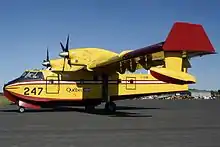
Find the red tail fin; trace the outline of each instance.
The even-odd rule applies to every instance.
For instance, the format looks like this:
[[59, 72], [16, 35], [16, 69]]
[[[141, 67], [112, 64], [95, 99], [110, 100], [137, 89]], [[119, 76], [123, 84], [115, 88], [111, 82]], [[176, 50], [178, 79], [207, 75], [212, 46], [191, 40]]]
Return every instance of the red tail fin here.
[[201, 54], [210, 54], [215, 53], [215, 51], [202, 25], [198, 24], [193, 24], [182, 22], [176, 22], [173, 26], [169, 34], [168, 35], [164, 45], [163, 46], [164, 51], [178, 51], [182, 50], [183, 51], [187, 51], [188, 53], [193, 52], [201, 52]]

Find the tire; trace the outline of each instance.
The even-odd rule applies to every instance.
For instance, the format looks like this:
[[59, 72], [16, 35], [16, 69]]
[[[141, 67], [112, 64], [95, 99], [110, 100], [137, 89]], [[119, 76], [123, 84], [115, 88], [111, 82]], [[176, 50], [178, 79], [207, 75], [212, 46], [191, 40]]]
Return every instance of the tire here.
[[105, 105], [105, 110], [108, 112], [112, 113], [116, 112], [116, 104], [113, 102], [107, 102]]
[[25, 112], [25, 108], [23, 107], [19, 107], [19, 109], [18, 109], [20, 113], [21, 113]]

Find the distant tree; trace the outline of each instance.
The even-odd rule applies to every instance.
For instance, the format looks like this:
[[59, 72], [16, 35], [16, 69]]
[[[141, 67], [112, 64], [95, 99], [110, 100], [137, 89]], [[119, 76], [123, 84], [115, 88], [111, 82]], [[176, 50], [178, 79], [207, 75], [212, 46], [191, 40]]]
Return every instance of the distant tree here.
[[220, 88], [218, 91], [219, 95], [220, 93]]

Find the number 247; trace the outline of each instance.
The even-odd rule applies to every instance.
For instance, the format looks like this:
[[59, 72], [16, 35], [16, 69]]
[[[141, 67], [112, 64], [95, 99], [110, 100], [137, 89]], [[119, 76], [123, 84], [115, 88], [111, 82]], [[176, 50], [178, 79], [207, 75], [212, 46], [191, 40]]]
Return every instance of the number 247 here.
[[35, 95], [40, 95], [43, 89], [44, 88], [40, 87], [36, 88], [37, 87], [33, 88], [30, 92], [30, 88], [29, 87], [25, 87], [24, 90], [24, 95], [30, 95], [28, 94], [33, 93]]

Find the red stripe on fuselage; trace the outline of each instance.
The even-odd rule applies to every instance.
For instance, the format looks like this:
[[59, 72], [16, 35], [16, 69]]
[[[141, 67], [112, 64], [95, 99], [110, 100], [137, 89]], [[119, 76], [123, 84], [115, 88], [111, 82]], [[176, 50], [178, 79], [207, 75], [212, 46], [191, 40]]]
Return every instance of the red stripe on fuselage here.
[[12, 102], [16, 102], [16, 97], [12, 95], [9, 91], [5, 90], [4, 89], [3, 93], [6, 98]]
[[[102, 84], [102, 82], [100, 81], [86, 80], [85, 79], [83, 83], [80, 83], [80, 81], [53, 81], [56, 82], [52, 84], [55, 84], [63, 85], [76, 84], [74, 85], [79, 84]], [[25, 82], [20, 82], [12, 84], [9, 86], [13, 86], [30, 85], [44, 85], [49, 84], [49, 85], [52, 83], [46, 83], [46, 81], [23, 81]], [[134, 82], [131, 84], [166, 84], [165, 82], [157, 80], [132, 80]], [[130, 84], [129, 82], [130, 80], [121, 80], [120, 82], [116, 80], [109, 80], [109, 83], [107, 84]]]
[[60, 99], [62, 98], [44, 98], [29, 96], [23, 95], [12, 92], [11, 91], [12, 95], [15, 95], [16, 97], [23, 98], [23, 99], [35, 101], [42, 102], [57, 101], [76, 101], [83, 100], [81, 98], [77, 99], [73, 98], [75, 99], [70, 99], [64, 98]]

